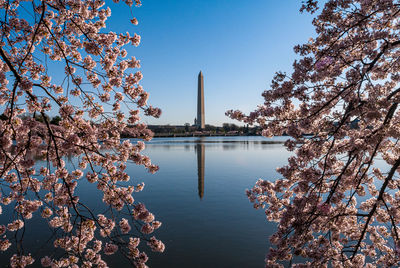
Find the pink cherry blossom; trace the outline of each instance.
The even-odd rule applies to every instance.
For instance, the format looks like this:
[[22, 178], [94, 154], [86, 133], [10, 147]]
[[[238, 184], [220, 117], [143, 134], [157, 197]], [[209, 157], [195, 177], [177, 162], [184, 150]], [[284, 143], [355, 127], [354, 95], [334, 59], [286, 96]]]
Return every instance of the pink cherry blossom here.
[[[127, 162], [143, 165], [149, 172], [155, 172], [158, 168], [148, 157], [142, 154], [144, 143], [121, 139], [121, 134], [127, 133], [142, 140], [150, 140], [154, 134], [141, 121], [142, 115], [159, 117], [162, 111], [150, 105], [149, 95], [140, 84], [143, 74], [138, 70], [141, 62], [129, 53], [140, 44], [141, 37], [137, 34], [114, 32], [108, 21], [112, 13], [109, 2], [104, 0], [88, 1], [36, 1], [30, 2], [5, 0], [0, 2], [1, 23], [0, 70], [0, 103], [3, 108], [0, 123], [0, 166], [2, 185], [0, 213], [4, 211], [14, 211], [0, 227], [0, 251], [10, 251], [10, 267], [24, 267], [33, 263], [38, 265], [29, 253], [35, 251], [24, 246], [23, 237], [29, 237], [33, 222], [42, 222], [49, 226], [40, 226], [55, 232], [49, 243], [63, 253], [53, 256], [36, 256], [43, 267], [108, 267], [101, 255], [119, 252], [129, 260], [130, 264], [144, 267], [148, 257], [136, 247], [141, 240], [149, 242], [147, 249], [162, 251], [163, 243], [148, 236], [149, 231], [160, 225], [153, 214], [134, 198], [135, 193], [143, 189], [144, 184], [136, 181], [134, 186], [128, 183], [132, 175], [126, 172]], [[98, 201], [98, 206], [104, 205], [108, 208], [104, 214], [97, 215], [93, 212], [97, 207], [89, 207], [76, 189], [87, 180], [92, 191], [101, 191], [101, 197]], [[138, 24], [133, 7], [142, 5], [140, 0], [125, 0], [120, 3], [129, 9], [119, 15], [129, 23]], [[76, 166], [65, 163], [72, 158], [78, 162]], [[43, 221], [31, 221], [35, 217], [42, 217]]]
[[293, 64], [293, 71], [290, 75], [279, 71], [273, 79], [270, 87], [263, 92], [264, 103], [247, 115], [239, 111], [230, 110], [226, 114], [247, 124], [259, 125], [265, 137], [287, 134], [291, 138], [284, 144], [292, 154], [285, 165], [277, 169], [278, 177], [258, 180], [252, 189], [245, 191], [255, 208], [265, 210], [267, 220], [277, 222], [276, 232], [270, 238], [272, 245], [266, 259], [266, 267], [282, 267], [285, 262], [297, 267], [397, 267], [400, 263], [398, 246], [400, 242], [399, 224], [400, 220], [399, 206], [400, 194], [399, 190], [400, 152], [398, 148], [400, 115], [398, 108], [400, 97], [399, 84], [400, 80], [398, 58], [400, 47], [398, 22], [400, 13], [397, 1], [389, 0], [321, 1], [309, 0], [303, 2], [301, 10], [315, 14], [313, 24], [317, 34], [305, 44], [294, 47], [299, 56]]

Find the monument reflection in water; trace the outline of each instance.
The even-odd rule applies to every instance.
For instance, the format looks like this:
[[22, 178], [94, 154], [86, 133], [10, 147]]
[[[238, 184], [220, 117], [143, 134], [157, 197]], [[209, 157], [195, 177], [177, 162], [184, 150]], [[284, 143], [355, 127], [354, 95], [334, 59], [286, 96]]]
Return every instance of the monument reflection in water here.
[[195, 147], [195, 151], [197, 155], [197, 163], [198, 183], [198, 194], [201, 200], [203, 198], [204, 194], [204, 183], [205, 157], [205, 147], [203, 143], [197, 143]]
[[[266, 222], [264, 213], [260, 210], [254, 210], [245, 193], [245, 189], [253, 186], [256, 180], [261, 177], [270, 178], [276, 177], [275, 168], [285, 164], [289, 155], [282, 144], [265, 144], [265, 137], [237, 137], [196, 137], [174, 138], [156, 138], [149, 142], [144, 153], [160, 166], [160, 170], [155, 174], [149, 174], [142, 167], [130, 165], [126, 168], [135, 178], [139, 178], [147, 184], [144, 191], [136, 194], [136, 201], [145, 203], [164, 225], [154, 234], [166, 244], [166, 250], [163, 254], [154, 253], [148, 250], [149, 260], [148, 266], [156, 268], [183, 267], [197, 268], [210, 267], [240, 267], [253, 268], [265, 266], [264, 259], [269, 246], [268, 237], [276, 230], [274, 223]], [[121, 263], [109, 267], [125, 267]]]

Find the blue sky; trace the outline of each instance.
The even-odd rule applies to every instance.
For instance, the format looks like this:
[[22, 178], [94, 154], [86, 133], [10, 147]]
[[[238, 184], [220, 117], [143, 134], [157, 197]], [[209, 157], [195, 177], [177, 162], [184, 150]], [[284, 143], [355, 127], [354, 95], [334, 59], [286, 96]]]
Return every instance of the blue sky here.
[[177, 124], [192, 123], [196, 115], [197, 81], [198, 72], [202, 70], [205, 81], [205, 110], [206, 124], [221, 125], [225, 122], [238, 123], [223, 115], [227, 109], [240, 109], [246, 112], [252, 111], [257, 105], [262, 103], [261, 92], [268, 88], [275, 71], [280, 70], [290, 72], [292, 63], [296, 56], [292, 49], [294, 45], [306, 42], [308, 38], [315, 35], [311, 24], [312, 16], [298, 12], [302, 1], [256, 0], [247, 1], [231, 0], [143, 0], [142, 7], [132, 9], [140, 24], [135, 26], [129, 23], [130, 13], [122, 4], [117, 6], [108, 22], [110, 31], [140, 33], [142, 40], [140, 47], [130, 47], [127, 53], [140, 59], [144, 76], [142, 86], [151, 93], [149, 103], [162, 109], [163, 113], [160, 119], [144, 118], [144, 122], [151, 124]]

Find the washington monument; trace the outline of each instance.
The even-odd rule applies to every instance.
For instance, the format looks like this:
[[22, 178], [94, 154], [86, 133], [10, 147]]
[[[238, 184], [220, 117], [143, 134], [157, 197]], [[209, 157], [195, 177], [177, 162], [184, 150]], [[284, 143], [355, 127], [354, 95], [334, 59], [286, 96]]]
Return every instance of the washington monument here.
[[200, 72], [198, 76], [198, 94], [197, 113], [196, 124], [199, 129], [204, 129], [205, 127], [205, 122], [204, 103], [204, 86], [203, 75], [201, 71]]

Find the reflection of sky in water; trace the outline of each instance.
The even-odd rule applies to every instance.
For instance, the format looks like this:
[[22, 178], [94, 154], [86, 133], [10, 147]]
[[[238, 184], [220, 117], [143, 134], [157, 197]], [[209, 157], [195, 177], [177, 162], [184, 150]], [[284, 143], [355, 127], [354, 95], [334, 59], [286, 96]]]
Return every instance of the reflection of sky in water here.
[[[262, 144], [260, 137], [229, 137], [217, 138], [222, 141], [218, 143], [215, 137], [206, 137], [199, 143], [199, 138], [180, 139], [180, 141], [170, 141], [174, 139], [155, 139], [147, 145], [145, 153], [151, 157], [152, 161], [160, 166], [160, 171], [153, 175], [145, 173], [141, 167], [131, 166], [132, 174], [136, 174], [143, 179], [146, 184], [145, 190], [137, 195], [137, 200], [143, 201], [156, 215], [163, 223], [163, 227], [158, 231], [158, 236], [166, 243], [167, 249], [163, 254], [151, 254], [149, 265], [155, 267], [262, 267], [268, 246], [268, 236], [273, 233], [273, 224], [266, 223], [264, 213], [253, 209], [244, 192], [246, 188], [252, 187], [257, 179], [261, 177], [273, 179], [276, 174], [275, 168], [285, 163], [288, 154], [281, 144]], [[209, 142], [208, 138], [217, 142]]]
[[[269, 246], [269, 237], [274, 231], [274, 224], [266, 222], [263, 211], [254, 210], [244, 194], [244, 190], [253, 186], [257, 178], [274, 179], [279, 175], [274, 171], [278, 167], [286, 164], [289, 153], [285, 151], [282, 144], [263, 144], [264, 137], [207, 137], [199, 144], [199, 138], [194, 138], [175, 140], [166, 138], [161, 140], [155, 139], [147, 145], [145, 153], [149, 155], [154, 163], [160, 164], [160, 171], [154, 176], [143, 173], [143, 177], [146, 184], [145, 190], [138, 195], [138, 200], [144, 201], [154, 212], [163, 223], [163, 228], [159, 232], [159, 237], [164, 239], [168, 250], [163, 254], [151, 255], [150, 266], [159, 267], [263, 267], [265, 255]], [[204, 166], [204, 179], [200, 178], [199, 162]], [[200, 182], [204, 188], [202, 200], [198, 197]], [[132, 166], [132, 172], [140, 173], [140, 168]], [[284, 141], [288, 137], [278, 137], [273, 140]], [[385, 165], [379, 161], [375, 164], [385, 169]], [[204, 163], [198, 161], [204, 157]], [[205, 155], [199, 157], [199, 152]], [[213, 142], [218, 140], [222, 142]]]
[[[268, 245], [268, 236], [273, 233], [273, 224], [266, 223], [264, 212], [253, 209], [245, 194], [245, 189], [252, 187], [257, 179], [261, 177], [273, 179], [276, 174], [274, 169], [284, 163], [288, 155], [281, 144], [262, 144], [260, 137], [207, 137], [202, 139], [198, 138], [154, 139], [148, 143], [144, 153], [150, 157], [154, 163], [160, 166], [160, 170], [155, 174], [150, 174], [142, 167], [130, 164], [127, 169], [131, 177], [130, 183], [135, 185], [143, 181], [146, 185], [143, 192], [134, 195], [136, 202], [143, 202], [163, 225], [154, 234], [167, 245], [164, 254], [152, 253], [150, 249], [144, 247], [150, 258], [149, 267], [263, 267]], [[34, 253], [38, 250], [42, 256], [52, 250], [52, 246], [46, 244], [50, 229], [45, 221], [35, 216], [26, 225], [25, 248]], [[83, 179], [76, 191], [82, 201], [92, 208], [96, 214], [104, 212], [105, 208], [100, 201], [102, 197], [101, 192], [93, 185]], [[122, 257], [115, 254], [112, 258], [106, 258], [111, 267], [127, 266]], [[14, 214], [6, 206], [0, 219], [3, 224]], [[2, 253], [0, 259], [2, 265], [8, 263], [9, 255]], [[77, 158], [72, 158], [67, 162], [68, 168], [72, 167]], [[38, 258], [35, 265], [40, 268]]]
[[[145, 203], [149, 210], [156, 215], [156, 219], [162, 221], [163, 226], [154, 233], [167, 245], [164, 254], [156, 254], [145, 248], [150, 257], [149, 267], [263, 267], [265, 255], [269, 246], [268, 238], [274, 231], [274, 224], [266, 222], [263, 211], [253, 209], [245, 194], [245, 189], [252, 187], [258, 178], [274, 179], [279, 175], [275, 172], [276, 168], [285, 164], [289, 155], [282, 144], [265, 144], [266, 139], [262, 137], [193, 137], [188, 138], [157, 138], [148, 143], [144, 153], [150, 157], [154, 163], [160, 166], [160, 170], [155, 174], [150, 174], [142, 167], [130, 164], [127, 169], [131, 177], [130, 183], [135, 185], [143, 181], [146, 185], [143, 192], [134, 195], [135, 201]], [[26, 248], [39, 249], [49, 237], [45, 234], [49, 228], [41, 219], [34, 217], [27, 225]], [[105, 211], [101, 203], [102, 194], [92, 185], [83, 179], [77, 191], [83, 201], [95, 210], [96, 214]], [[111, 267], [127, 265], [120, 256], [116, 255], [107, 259]], [[12, 218], [13, 212], [4, 206], [4, 213], [0, 216], [0, 220], [4, 223], [6, 218]], [[6, 254], [0, 254], [2, 264], [8, 263]], [[284, 141], [288, 137], [277, 137], [271, 141]], [[71, 157], [70, 167], [77, 160]], [[43, 251], [49, 250], [44, 247]]]

